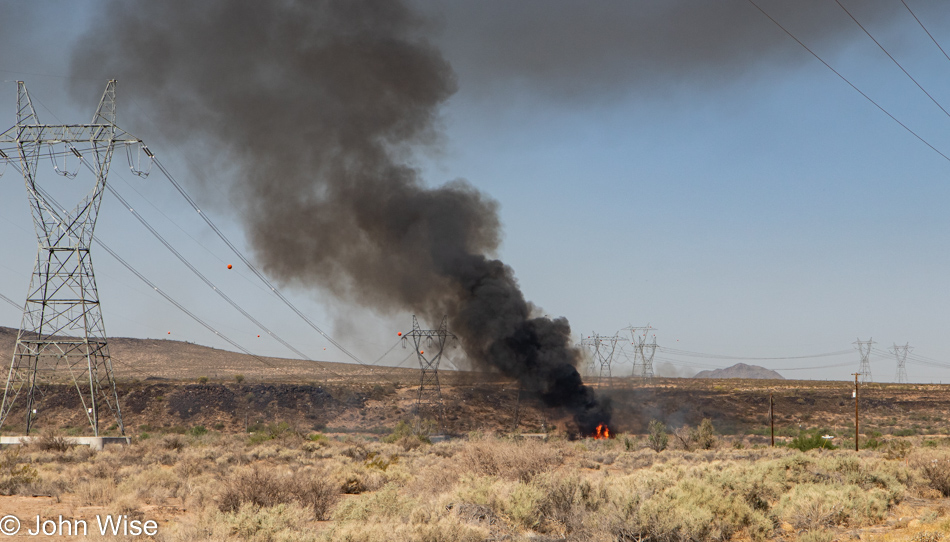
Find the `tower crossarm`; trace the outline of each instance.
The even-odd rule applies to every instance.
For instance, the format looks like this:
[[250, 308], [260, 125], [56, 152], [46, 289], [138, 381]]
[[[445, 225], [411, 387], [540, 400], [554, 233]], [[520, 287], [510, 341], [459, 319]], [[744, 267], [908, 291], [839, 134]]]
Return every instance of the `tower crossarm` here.
[[[69, 143], [81, 143], [85, 142], [102, 144], [119, 143], [141, 143], [140, 139], [113, 125], [105, 124], [50, 125], [45, 124], [38, 125], [15, 125], [4, 132], [0, 136], [0, 147], [15, 146], [19, 143], [44, 144]], [[5, 152], [9, 153], [5, 147]]]

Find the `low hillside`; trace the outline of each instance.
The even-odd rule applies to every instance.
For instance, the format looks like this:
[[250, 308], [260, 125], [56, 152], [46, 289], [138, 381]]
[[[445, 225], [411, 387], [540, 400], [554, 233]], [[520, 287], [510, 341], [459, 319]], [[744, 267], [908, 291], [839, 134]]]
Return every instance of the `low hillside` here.
[[780, 380], [785, 378], [777, 372], [760, 366], [739, 363], [730, 367], [721, 369], [701, 371], [692, 378], [729, 378], [752, 379], [757, 379]]

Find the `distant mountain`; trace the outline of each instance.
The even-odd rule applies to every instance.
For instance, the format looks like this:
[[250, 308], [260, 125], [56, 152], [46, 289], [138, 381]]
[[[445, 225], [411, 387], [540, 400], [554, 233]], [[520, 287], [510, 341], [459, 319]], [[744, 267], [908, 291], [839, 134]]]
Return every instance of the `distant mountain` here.
[[727, 378], [754, 379], [784, 379], [784, 377], [777, 372], [760, 366], [739, 363], [728, 368], [702, 371], [696, 374], [693, 378], [712, 378], [716, 379]]

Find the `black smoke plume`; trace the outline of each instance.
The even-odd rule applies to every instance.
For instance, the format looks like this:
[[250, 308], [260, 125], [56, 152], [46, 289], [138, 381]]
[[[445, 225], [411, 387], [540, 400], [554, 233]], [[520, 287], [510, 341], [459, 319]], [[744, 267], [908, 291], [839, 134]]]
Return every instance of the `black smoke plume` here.
[[446, 314], [470, 361], [516, 377], [549, 405], [570, 408], [581, 432], [591, 432], [598, 423], [609, 422], [609, 411], [581, 381], [567, 320], [541, 317], [520, 291], [511, 269], [491, 256], [498, 246], [501, 231], [495, 202], [462, 180], [436, 188], [427, 188], [409, 162], [414, 148], [438, 142], [438, 109], [456, 90], [456, 75], [437, 49], [426, 38], [430, 23], [402, 2], [374, 0], [187, 1], [105, 3], [94, 18], [96, 29], [83, 37], [74, 52], [73, 73], [93, 82], [76, 90], [85, 99], [102, 85], [89, 75], [118, 79], [151, 119], [163, 123], [163, 131], [235, 163], [232, 190], [254, 252], [269, 274], [283, 281], [324, 287], [339, 297], [382, 311], [412, 310], [434, 323]]

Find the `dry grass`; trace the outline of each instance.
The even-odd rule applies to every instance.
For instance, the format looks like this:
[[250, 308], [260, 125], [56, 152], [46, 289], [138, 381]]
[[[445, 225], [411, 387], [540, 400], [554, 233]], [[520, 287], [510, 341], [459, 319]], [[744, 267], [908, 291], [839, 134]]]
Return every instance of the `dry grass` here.
[[[146, 519], [157, 510], [178, 510], [162, 528], [162, 540], [323, 540], [330, 541], [547, 540], [668, 542], [783, 539], [828, 542], [846, 531], [881, 524], [907, 494], [920, 495], [944, 491], [950, 455], [942, 448], [915, 451], [906, 462], [881, 452], [813, 451], [805, 453], [787, 449], [736, 449], [726, 446], [710, 449], [652, 451], [645, 439], [619, 438], [607, 441], [525, 440], [483, 435], [441, 443], [406, 447], [397, 439], [389, 444], [353, 437], [308, 439], [293, 433], [266, 441], [213, 432], [200, 435], [157, 436], [96, 453], [80, 446], [57, 452], [32, 446], [0, 453], [0, 484], [9, 494], [19, 488], [54, 495], [75, 508], [91, 506]], [[933, 525], [921, 531], [919, 542], [934, 542], [932, 532], [948, 532]]]

